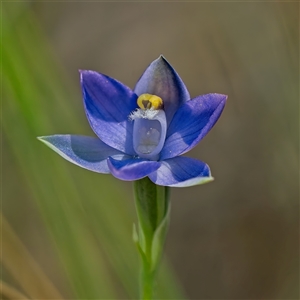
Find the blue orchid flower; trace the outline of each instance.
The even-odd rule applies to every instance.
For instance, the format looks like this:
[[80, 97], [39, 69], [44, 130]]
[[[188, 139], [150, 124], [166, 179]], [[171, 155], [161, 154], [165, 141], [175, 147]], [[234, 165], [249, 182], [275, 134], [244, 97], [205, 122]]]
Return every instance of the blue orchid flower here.
[[91, 137], [75, 135], [56, 135], [40, 137], [39, 139], [67, 160], [83, 168], [100, 173], [110, 173], [118, 179], [130, 181], [138, 180], [147, 176], [157, 185], [177, 187], [184, 187], [199, 184], [213, 180], [209, 166], [204, 162], [194, 159], [181, 156], [196, 146], [215, 124], [224, 108], [227, 96], [220, 94], [207, 94], [191, 99], [187, 89], [180, 77], [164, 57], [160, 57], [151, 63], [139, 80], [133, 90], [111, 77], [92, 71], [81, 71], [80, 75], [85, 111], [90, 125], [97, 137]]

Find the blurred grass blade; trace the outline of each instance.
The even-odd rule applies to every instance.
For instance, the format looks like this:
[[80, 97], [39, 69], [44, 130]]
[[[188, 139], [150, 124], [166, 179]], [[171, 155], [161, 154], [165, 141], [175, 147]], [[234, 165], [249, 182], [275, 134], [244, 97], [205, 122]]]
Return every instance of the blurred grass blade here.
[[2, 250], [1, 261], [4, 267], [8, 270], [18, 283], [31, 298], [36, 299], [63, 299], [59, 292], [50, 281], [16, 235], [8, 223], [3, 215], [1, 215], [2, 223]]
[[18, 291], [12, 287], [10, 286], [6, 283], [0, 280], [0, 293], [1, 299], [16, 300], [28, 300], [29, 298]]
[[[70, 97], [62, 86], [60, 76], [57, 70], [53, 72], [53, 63], [44, 59], [49, 54], [40, 35], [33, 15], [28, 11], [19, 12], [18, 18], [8, 18], [7, 15], [13, 14], [10, 5], [6, 5], [7, 10], [5, 14], [8, 20], [15, 19], [14, 23], [7, 27], [3, 36], [2, 50], [3, 62], [3, 80], [5, 104], [5, 115], [2, 121], [4, 137], [7, 141], [6, 148], [7, 155], [12, 155], [23, 177], [24, 183], [29, 188], [30, 198], [37, 202], [56, 244], [62, 262], [65, 268], [69, 282], [73, 288], [73, 298], [116, 298], [102, 255], [96, 240], [90, 229], [71, 175], [55, 157], [51, 164], [51, 154], [45, 151], [44, 158], [44, 147], [36, 140], [36, 136], [51, 131], [51, 123], [49, 118], [56, 116], [55, 112], [48, 114], [43, 110], [63, 110], [62, 97]], [[38, 76], [42, 71], [44, 78], [40, 81]], [[55, 99], [52, 103], [41, 99]], [[34, 147], [42, 152], [36, 155]], [[67, 111], [62, 119], [67, 118]], [[46, 154], [50, 155], [48, 160]]]

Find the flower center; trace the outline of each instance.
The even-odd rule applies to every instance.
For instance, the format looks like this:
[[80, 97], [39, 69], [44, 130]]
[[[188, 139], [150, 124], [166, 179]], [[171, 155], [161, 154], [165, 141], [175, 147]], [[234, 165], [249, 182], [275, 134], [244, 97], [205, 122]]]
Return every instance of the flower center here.
[[133, 130], [133, 146], [135, 150], [139, 157], [148, 159], [153, 160], [159, 160], [159, 154], [163, 147], [165, 141], [166, 135], [167, 125], [165, 113], [162, 108], [163, 106], [163, 102], [161, 98], [155, 95], [143, 94], [137, 98], [137, 103], [140, 108], [132, 112], [129, 118], [134, 121]]

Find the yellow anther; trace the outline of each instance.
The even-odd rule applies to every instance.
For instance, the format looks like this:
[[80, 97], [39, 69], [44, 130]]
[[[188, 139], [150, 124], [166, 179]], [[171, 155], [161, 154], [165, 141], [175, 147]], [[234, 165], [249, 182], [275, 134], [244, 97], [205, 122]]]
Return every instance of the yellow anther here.
[[140, 108], [144, 110], [151, 109], [158, 110], [162, 108], [163, 104], [163, 102], [161, 98], [155, 95], [147, 94], [143, 94], [139, 96], [137, 100], [137, 103]]

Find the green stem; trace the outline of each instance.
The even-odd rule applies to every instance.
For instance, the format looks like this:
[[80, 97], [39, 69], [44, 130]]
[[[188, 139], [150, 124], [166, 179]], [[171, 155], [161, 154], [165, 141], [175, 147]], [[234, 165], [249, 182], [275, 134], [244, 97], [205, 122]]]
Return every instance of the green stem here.
[[146, 264], [142, 264], [141, 284], [141, 299], [144, 300], [149, 300], [153, 299], [154, 285], [155, 275], [153, 271], [151, 271], [150, 266]]
[[134, 230], [134, 239], [138, 247], [141, 258], [141, 299], [145, 300], [149, 300], [153, 299], [155, 278], [162, 253], [164, 243], [169, 220], [169, 215], [170, 208], [169, 204], [168, 191], [167, 187], [157, 186], [148, 178], [144, 178], [134, 182], [135, 201], [138, 218], [138, 234]]

